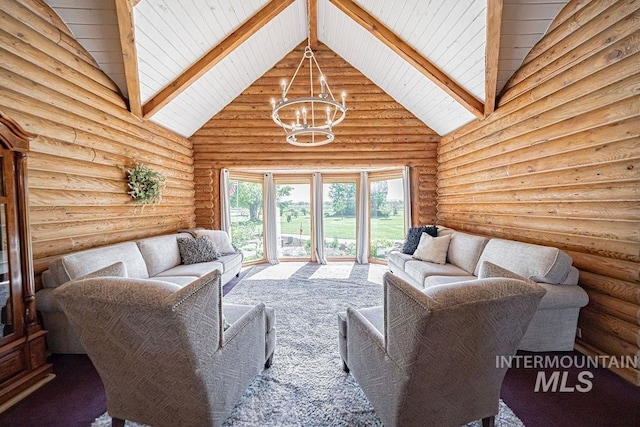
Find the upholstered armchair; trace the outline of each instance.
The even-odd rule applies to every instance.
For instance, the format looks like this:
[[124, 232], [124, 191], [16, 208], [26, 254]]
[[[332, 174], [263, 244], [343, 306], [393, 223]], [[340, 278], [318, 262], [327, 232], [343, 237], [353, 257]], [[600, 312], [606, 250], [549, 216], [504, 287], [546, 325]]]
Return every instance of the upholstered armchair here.
[[[222, 424], [245, 390], [262, 369], [270, 364], [275, 344], [274, 312], [261, 304], [254, 306], [223, 306], [219, 273], [214, 271], [184, 287], [162, 281], [109, 277], [98, 277], [70, 282], [55, 289], [56, 296], [103, 381], [107, 399], [107, 409], [113, 420], [113, 425], [123, 425], [125, 420], [156, 426], [217, 426]], [[225, 329], [223, 309], [229, 326]]]
[[339, 339], [343, 368], [354, 376], [386, 427], [433, 426], [458, 426], [481, 418], [484, 425], [492, 425], [499, 408], [500, 389], [507, 367], [496, 362], [497, 356], [513, 356], [545, 291], [540, 286], [513, 279], [498, 278], [484, 279], [420, 290], [390, 273], [384, 273], [384, 306], [356, 310], [351, 308], [339, 315]]

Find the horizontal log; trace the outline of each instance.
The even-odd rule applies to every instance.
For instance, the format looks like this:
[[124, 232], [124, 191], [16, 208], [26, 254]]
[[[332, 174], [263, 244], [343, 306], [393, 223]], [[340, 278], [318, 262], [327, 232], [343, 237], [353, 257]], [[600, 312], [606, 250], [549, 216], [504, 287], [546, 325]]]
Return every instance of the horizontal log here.
[[[593, 68], [600, 69], [589, 77], [578, 80], [567, 86], [563, 78], [568, 77], [562, 74], [525, 93], [516, 100], [497, 109], [492, 116], [492, 121], [474, 122], [444, 137], [442, 141], [442, 153], [458, 149], [465, 145], [489, 136], [493, 134], [500, 136], [499, 132], [523, 122], [536, 118], [540, 114], [562, 107], [566, 104], [572, 106], [576, 100], [584, 97], [588, 99], [597, 95], [598, 91], [607, 85], [613, 84], [625, 79], [633, 69], [637, 54], [637, 47], [632, 54], [618, 54], [619, 50], [613, 50], [611, 54], [615, 62], [609, 57], [596, 58], [596, 63], [589, 63], [573, 73], [588, 73], [593, 72]], [[600, 65], [597, 61], [606, 62], [607, 66]], [[569, 77], [572, 81], [578, 77], [572, 77], [570, 69]], [[569, 107], [565, 107], [560, 111], [565, 111]], [[594, 85], [595, 80], [598, 84]]]
[[119, 94], [107, 88], [94, 80], [30, 45], [20, 40], [1, 30], [0, 31], [0, 60], [4, 63], [6, 67], [11, 67], [12, 71], [21, 70], [26, 73], [34, 74], [33, 71], [40, 68], [49, 72], [55, 73], [66, 80], [79, 86], [91, 93], [121, 108], [126, 108], [125, 102]]
[[583, 307], [580, 312], [580, 316], [578, 326], [583, 328], [594, 329], [600, 329], [604, 332], [623, 340], [630, 344], [640, 347], [640, 327], [616, 318], [612, 316], [593, 310], [588, 307]]
[[[411, 119], [418, 120], [413, 114], [406, 110], [400, 109], [382, 110], [373, 110], [357, 109], [350, 105], [347, 114], [348, 120], [387, 120], [392, 121], [402, 119]], [[270, 105], [261, 110], [248, 108], [244, 111], [232, 110], [228, 110], [224, 109], [213, 117], [210, 121], [202, 127], [208, 127], [209, 123], [240, 120], [268, 120], [270, 126], [275, 125], [271, 118], [271, 108]]]
[[99, 123], [101, 128], [108, 127], [117, 131], [124, 131], [141, 139], [152, 143], [159, 149], [165, 149], [169, 148], [186, 155], [190, 153], [191, 144], [187, 139], [174, 134], [159, 126], [143, 122], [125, 110], [108, 102], [90, 95], [81, 88], [70, 83], [52, 73], [39, 69], [33, 70], [33, 73], [40, 73], [43, 83], [30, 80], [7, 69], [0, 62], [0, 84], [24, 96], [31, 97], [46, 103], [49, 109], [56, 107], [54, 111], [68, 112], [80, 117]]
[[582, 202], [535, 202], [527, 201], [516, 203], [505, 202], [501, 203], [494, 203], [482, 202], [461, 204], [457, 203], [451, 203], [445, 198], [439, 198], [439, 211], [448, 213], [463, 212], [470, 214], [504, 214], [516, 216], [547, 216], [561, 218], [568, 220], [575, 218], [590, 219], [598, 219], [607, 218], [615, 220], [637, 220], [640, 209], [640, 202], [626, 201], [592, 202], [588, 201]]
[[476, 193], [472, 192], [453, 194], [439, 194], [438, 199], [444, 203], [451, 204], [484, 203], [533, 203], [559, 201], [564, 202], [597, 201], [604, 203], [615, 201], [636, 201], [640, 195], [640, 187], [637, 180], [627, 182], [582, 184], [568, 183], [551, 187], [545, 186], [530, 188], [509, 188], [483, 193]]
[[[106, 192], [85, 191], [57, 190], [34, 188], [30, 188], [29, 193], [29, 201], [31, 206], [48, 206], [52, 205], [69, 206], [106, 206], [110, 207], [115, 205], [124, 206], [131, 206], [131, 213], [142, 208], [134, 203], [130, 196], [125, 192], [110, 193]], [[175, 197], [163, 196], [162, 205], [175, 206], [179, 206], [187, 204], [193, 204], [193, 196], [189, 197]]]
[[172, 215], [183, 216], [193, 214], [194, 207], [189, 205], [175, 206], [168, 206], [161, 204], [143, 211], [134, 211], [131, 205], [122, 206], [31, 206], [29, 210], [30, 214], [30, 224], [42, 224], [60, 222], [67, 222], [93, 220], [97, 221], [104, 220], [111, 220], [121, 218], [127, 218], [133, 215], [139, 218], [146, 218], [148, 222], [153, 222], [155, 217]]
[[610, 296], [617, 298], [621, 300], [640, 305], [640, 283], [634, 283], [613, 278], [584, 271], [580, 271], [580, 284], [585, 288], [591, 289]]
[[591, 325], [587, 323], [583, 323], [582, 334], [582, 340], [597, 346], [606, 352], [611, 355], [635, 358], [640, 358], [640, 349], [637, 344], [631, 344], [626, 341], [608, 333], [597, 327], [591, 327]]
[[[509, 88], [536, 73], [543, 71], [548, 75], [554, 75], [546, 65], [553, 64], [553, 70], [560, 70], [569, 66], [602, 49], [611, 43], [637, 29], [637, 23], [640, 18], [640, 14], [636, 12], [639, 6], [633, 2], [614, 2], [612, 7], [604, 14], [599, 16], [586, 25], [575, 30], [563, 40], [547, 51], [519, 68], [516, 75], [510, 79]], [[612, 24], [609, 16], [620, 17], [618, 21]], [[508, 96], [508, 89], [504, 94]]]
[[[34, 152], [30, 157], [28, 162], [30, 170], [46, 171], [55, 173], [60, 171], [60, 164], [66, 164], [65, 170], [72, 170], [72, 175], [84, 175], [89, 177], [93, 177], [120, 180], [124, 183], [126, 175], [124, 167], [132, 166], [131, 160], [123, 161], [122, 164], [104, 164], [99, 162], [78, 160], [69, 157], [65, 157], [63, 153], [57, 152], [63, 156], [57, 155], [52, 155], [45, 152]], [[188, 188], [193, 188], [193, 179], [191, 174], [166, 169], [157, 165], [148, 165], [153, 169], [163, 174], [168, 179], [168, 185], [178, 185]], [[98, 153], [92, 153], [97, 157]]]
[[354, 143], [333, 143], [329, 146], [309, 147], [295, 147], [296, 153], [292, 153], [292, 146], [284, 141], [282, 141], [278, 144], [255, 144], [249, 143], [233, 145], [223, 144], [210, 144], [202, 146], [198, 145], [194, 146], [194, 157], [198, 157], [207, 153], [219, 154], [228, 153], [234, 153], [238, 156], [252, 156], [258, 153], [263, 153], [297, 156], [297, 153], [314, 153], [317, 155], [323, 156], [328, 153], [339, 152], [361, 153], [365, 155], [373, 152], [421, 152], [422, 157], [436, 158], [436, 149], [435, 144], [429, 143], [404, 143], [398, 142], [382, 143], [374, 145]]
[[[392, 134], [388, 135], [340, 135], [340, 143], [359, 144], [364, 144], [370, 146], [387, 143], [426, 143], [431, 144], [430, 149], [435, 150], [440, 137], [434, 134], [419, 135], [396, 135]], [[224, 145], [257, 144], [283, 144], [285, 139], [283, 132], [275, 136], [255, 136], [252, 134], [243, 136], [223, 137], [200, 135], [196, 134], [190, 138], [194, 144], [193, 146], [194, 150], [206, 150], [209, 146]]]
[[[355, 153], [360, 160], [382, 160], [394, 157], [399, 160], [410, 158], [416, 159], [423, 158], [428, 158], [424, 152], [420, 151], [380, 152], [376, 151], [360, 152], [355, 152], [348, 150], [343, 151], [327, 151], [322, 154], [322, 162], [335, 160], [352, 161]], [[234, 161], [239, 157], [237, 152], [219, 152], [215, 153], [201, 153], [197, 154], [197, 159], [204, 161], [210, 160], [227, 161]], [[243, 159], [259, 163], [263, 161], [277, 160], [282, 157], [281, 153], [275, 152], [265, 152], [261, 153], [251, 153], [250, 159]], [[318, 153], [304, 151], [306, 152], [298, 152], [293, 156], [289, 156], [291, 160], [295, 159], [296, 161], [311, 160], [318, 161]]]
[[[376, 128], [370, 127], [354, 127], [341, 125], [333, 129], [335, 136], [335, 141], [339, 142], [341, 137], [345, 136], [349, 137], [365, 135], [372, 135], [382, 137], [388, 135], [395, 135], [398, 139], [406, 135], [433, 135], [431, 130], [426, 127], [411, 127], [399, 129], [391, 127]], [[272, 127], [255, 129], [250, 132], [246, 129], [238, 128], [203, 129], [197, 134], [200, 136], [207, 136], [220, 138], [229, 137], [257, 136], [274, 137], [280, 137], [284, 139], [285, 135], [283, 130], [275, 126]]]
[[[49, 53], [56, 57], [60, 56], [68, 59], [70, 64], [74, 64], [84, 73], [89, 75], [93, 72], [96, 76], [99, 68], [94, 58], [71, 36], [65, 31], [61, 31], [57, 26], [46, 20], [19, 2], [4, 3], [0, 16], [1, 27], [15, 36], [34, 44], [41, 50]], [[117, 91], [116, 85], [103, 74], [98, 80], [105, 86]], [[25, 25], [26, 21], [30, 25]]]
[[546, 171], [513, 177], [499, 178], [494, 180], [474, 183], [468, 183], [448, 186], [446, 180], [439, 181], [439, 194], [444, 195], [497, 191], [511, 188], [515, 189], [519, 188], [544, 187], [550, 188], [560, 184], [578, 182], [583, 185], [590, 183], [614, 182], [627, 181], [633, 182], [638, 180], [637, 170], [640, 166], [640, 159], [626, 159], [619, 161], [583, 166], [559, 170]]
[[630, 221], [624, 221], [600, 218], [596, 219], [570, 219], [559, 217], [539, 217], [531, 215], [523, 216], [506, 213], [488, 214], [483, 213], [451, 212], [445, 212], [439, 211], [439, 218], [446, 220], [455, 220], [470, 223], [474, 222], [491, 226], [508, 226], [518, 228], [525, 228], [533, 230], [548, 231], [565, 234], [572, 234], [599, 239], [629, 241], [640, 241], [640, 220]]
[[[534, 140], [541, 137], [547, 139], [581, 131], [587, 129], [626, 119], [640, 114], [640, 108], [634, 98], [640, 86], [640, 75], [636, 75], [593, 92], [535, 116], [535, 120], [528, 120], [520, 121], [515, 125], [508, 127], [508, 131], [502, 128], [499, 137], [486, 137], [464, 144], [445, 152], [445, 146], [441, 145], [439, 161], [444, 163], [454, 159], [459, 163], [462, 156], [507, 140], [526, 135], [528, 141]], [[575, 120], [575, 116], [581, 116], [581, 120]]]
[[471, 233], [544, 245], [553, 246], [566, 251], [587, 252], [602, 256], [636, 262], [640, 261], [637, 242], [611, 240], [604, 238], [598, 238], [573, 234], [556, 232], [552, 230], [542, 230], [504, 226], [489, 225], [481, 223], [464, 221], [456, 219], [445, 219], [439, 213], [438, 218], [439, 224]]
[[[613, 366], [609, 367], [609, 369], [633, 385], [640, 386], [640, 371], [629, 367], [621, 368]], [[601, 356], [611, 356], [599, 348], [598, 348], [577, 338], [575, 345], [575, 349], [581, 353], [592, 357]]]
[[464, 185], [468, 183], [476, 183], [487, 182], [502, 178], [516, 179], [520, 177], [527, 177], [537, 174], [554, 172], [558, 177], [558, 182], [564, 182], [571, 181], [574, 176], [575, 171], [579, 168], [597, 163], [601, 165], [612, 162], [627, 161], [633, 163], [636, 158], [640, 158], [640, 136], [630, 139], [606, 143], [565, 153], [551, 154], [535, 159], [528, 159], [514, 162], [508, 165], [500, 166], [474, 172], [464, 171], [461, 167], [457, 168], [459, 175], [443, 179], [443, 175], [439, 175], [442, 184], [447, 186]]
[[634, 283], [640, 283], [640, 263], [636, 263], [622, 260], [608, 258], [586, 253], [569, 251], [568, 254], [572, 257], [574, 266], [585, 272], [588, 272], [602, 276], [607, 276], [611, 278]]
[[614, 297], [609, 296], [588, 288], [586, 290], [590, 300], [588, 306], [593, 309], [607, 314], [635, 325], [640, 325], [640, 305], [635, 304], [620, 300]]
[[138, 153], [146, 157], [144, 151], [155, 154], [156, 162], [162, 161], [162, 157], [182, 163], [189, 164], [193, 161], [191, 155], [187, 156], [172, 150], [163, 148], [148, 142], [153, 138], [148, 134], [141, 133], [138, 137], [116, 128], [108, 128], [97, 122], [82, 118], [63, 109], [54, 109], [49, 105], [6, 89], [0, 99], [0, 108], [7, 106], [18, 110], [22, 112], [32, 114], [39, 118], [43, 118], [52, 122], [59, 121], [63, 124], [70, 125], [76, 130], [77, 134], [89, 139], [107, 141], [108, 145], [100, 147], [106, 149], [116, 141], [126, 146], [132, 157]]
[[136, 240], [151, 236], [172, 233], [180, 229], [194, 227], [195, 219], [188, 221], [170, 224], [147, 224], [147, 226], [115, 232], [104, 233], [81, 236], [68, 237], [57, 240], [43, 241], [33, 241], [33, 253], [36, 258], [45, 258], [100, 246], [132, 240]]
[[[270, 118], [266, 117], [261, 120], [249, 120], [241, 119], [229, 121], [210, 120], [205, 126], [203, 130], [207, 130], [213, 132], [217, 129], [232, 128], [236, 129], [245, 128], [250, 130], [263, 128], [270, 129], [276, 125]], [[416, 127], [424, 129], [424, 133], [433, 134], [433, 131], [425, 126], [423, 122], [417, 119], [397, 119], [395, 120], [380, 120], [375, 123], [376, 129], [383, 128], [396, 127], [402, 130]], [[371, 125], [371, 121], [367, 119], [356, 119], [350, 118], [349, 121], [335, 127], [336, 132], [344, 126], [365, 128]], [[324, 117], [320, 117], [321, 120], [324, 125]]]
[[[633, 117], [628, 119], [591, 128], [580, 132], [562, 135], [555, 138], [540, 139], [536, 138], [530, 139], [526, 138], [506, 141], [503, 143], [474, 152], [474, 156], [478, 160], [455, 167], [447, 167], [443, 165], [439, 172], [439, 177], [443, 179], [502, 166], [506, 166], [531, 160], [543, 158], [555, 157], [568, 154], [572, 157], [576, 150], [599, 146], [603, 144], [640, 137], [640, 117]], [[505, 144], [510, 147], [505, 150]]]
[[[362, 102], [358, 100], [353, 100], [356, 102], [350, 103], [349, 102], [347, 114], [351, 118], [351, 113], [356, 111], [360, 112], [369, 111], [375, 112], [396, 111], [406, 111], [402, 105], [389, 98], [390, 99], [376, 101]], [[228, 113], [249, 112], [260, 113], [264, 112], [270, 115], [272, 110], [272, 106], [267, 98], [267, 102], [242, 102], [242, 98], [236, 98], [232, 103], [224, 107], [220, 114]], [[215, 115], [211, 120], [217, 120], [219, 115]]]
[[[332, 160], [322, 161], [321, 166], [322, 170], [337, 168], [342, 169], [346, 168], [367, 167], [374, 167], [417, 166], [422, 165], [426, 162], [421, 159], [401, 159], [373, 160], [352, 158], [351, 160]], [[265, 168], [282, 169], [291, 169], [291, 159], [268, 160], [260, 161], [238, 159], [222, 161], [211, 159], [202, 163], [212, 167], [223, 168], [246, 169], [261, 169]], [[320, 165], [317, 159], [312, 160], [296, 160], [296, 168], [300, 169], [311, 168], [317, 169]]]
[[523, 61], [523, 64], [527, 64], [547, 51], [557, 44], [561, 42], [578, 29], [587, 24], [605, 10], [617, 1], [615, 0], [605, 0], [603, 1], [579, 2], [570, 2], [558, 14], [542, 39], [532, 48]]

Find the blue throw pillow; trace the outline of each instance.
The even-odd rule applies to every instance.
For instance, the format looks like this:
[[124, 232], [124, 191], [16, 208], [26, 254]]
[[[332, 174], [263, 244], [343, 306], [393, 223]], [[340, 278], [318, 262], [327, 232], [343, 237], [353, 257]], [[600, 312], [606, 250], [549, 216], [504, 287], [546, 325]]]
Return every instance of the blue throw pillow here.
[[437, 237], [437, 226], [422, 226], [420, 227], [413, 227], [408, 230], [406, 238], [401, 252], [409, 255], [413, 255], [419, 244], [422, 233], [426, 233], [433, 237]]

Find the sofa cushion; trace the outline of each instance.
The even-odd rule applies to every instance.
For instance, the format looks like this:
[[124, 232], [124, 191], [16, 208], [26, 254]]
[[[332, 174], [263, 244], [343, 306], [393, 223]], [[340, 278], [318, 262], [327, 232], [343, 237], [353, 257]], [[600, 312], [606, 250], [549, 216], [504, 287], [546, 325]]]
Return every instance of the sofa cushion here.
[[450, 235], [440, 236], [442, 237], [433, 237], [427, 233], [423, 233], [417, 248], [413, 255], [414, 258], [424, 261], [440, 264], [445, 264], [446, 260], [447, 252], [451, 237]]
[[403, 270], [406, 262], [413, 259], [412, 255], [406, 254], [397, 250], [393, 250], [387, 253], [387, 258], [388, 262], [393, 264], [397, 266]]
[[433, 237], [437, 237], [438, 231], [436, 226], [422, 226], [420, 227], [412, 227], [408, 230], [401, 252], [404, 254], [413, 255], [418, 246], [423, 233], [427, 233]]
[[187, 264], [189, 265], [182, 264], [160, 273], [155, 276], [153, 276], [159, 280], [163, 280], [162, 277], [183, 276], [188, 276], [201, 277], [214, 270], [218, 270], [221, 274], [224, 273], [224, 265], [218, 261], [212, 261], [208, 262], [204, 262], [193, 264]]
[[144, 279], [149, 278], [146, 264], [138, 247], [135, 242], [125, 242], [117, 244], [82, 251], [63, 256], [61, 260], [65, 272], [69, 280], [74, 280], [80, 277], [110, 265], [121, 260], [126, 267], [128, 277]]
[[177, 240], [177, 235], [172, 234], [147, 238], [137, 241], [137, 244], [146, 264], [149, 276], [154, 276], [161, 272], [181, 264], [181, 260]]
[[232, 254], [222, 255], [217, 261], [223, 265], [222, 272], [226, 272], [233, 271], [237, 269], [237, 272], [239, 272], [242, 266], [243, 257], [241, 253], [236, 252]]
[[213, 242], [203, 235], [194, 239], [192, 238], [179, 238], [177, 241], [182, 263], [187, 265], [205, 262], [213, 261], [217, 259], [221, 256]]
[[484, 237], [456, 231], [451, 234], [451, 239], [447, 254], [447, 262], [451, 263], [463, 269], [469, 273], [473, 274], [479, 259], [486, 244], [488, 243], [489, 239]]
[[405, 269], [404, 269], [408, 276], [424, 287], [425, 278], [431, 276], [465, 276], [469, 273], [459, 267], [449, 264], [437, 264], [415, 260], [405, 262]]
[[479, 259], [474, 275], [478, 275], [480, 267], [483, 261], [488, 261], [507, 269], [515, 273], [538, 282], [556, 284], [563, 283], [570, 271], [572, 260], [567, 254], [557, 248], [501, 239], [491, 239], [487, 244]]

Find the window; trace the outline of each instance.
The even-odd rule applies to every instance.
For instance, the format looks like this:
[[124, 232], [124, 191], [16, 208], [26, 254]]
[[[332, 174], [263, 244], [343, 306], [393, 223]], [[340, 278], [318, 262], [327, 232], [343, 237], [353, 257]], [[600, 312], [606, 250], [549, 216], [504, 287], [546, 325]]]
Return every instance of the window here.
[[405, 226], [404, 213], [405, 205], [403, 189], [403, 180], [401, 171], [381, 173], [373, 173], [369, 174], [370, 192], [370, 231], [369, 236], [370, 258], [377, 259], [386, 259], [386, 253], [393, 248], [400, 248], [405, 236]]
[[263, 220], [263, 183], [261, 175], [240, 174], [231, 172], [229, 179], [229, 194], [231, 233], [232, 243], [243, 252], [245, 262], [264, 259]]
[[323, 175], [323, 226], [325, 257], [330, 258], [355, 258], [356, 254], [357, 234], [357, 177], [346, 177]]
[[311, 186], [309, 177], [296, 178], [292, 177], [285, 178], [276, 180], [277, 215], [276, 223], [278, 227], [277, 233], [279, 258], [299, 258], [310, 259], [312, 252], [312, 227]]

